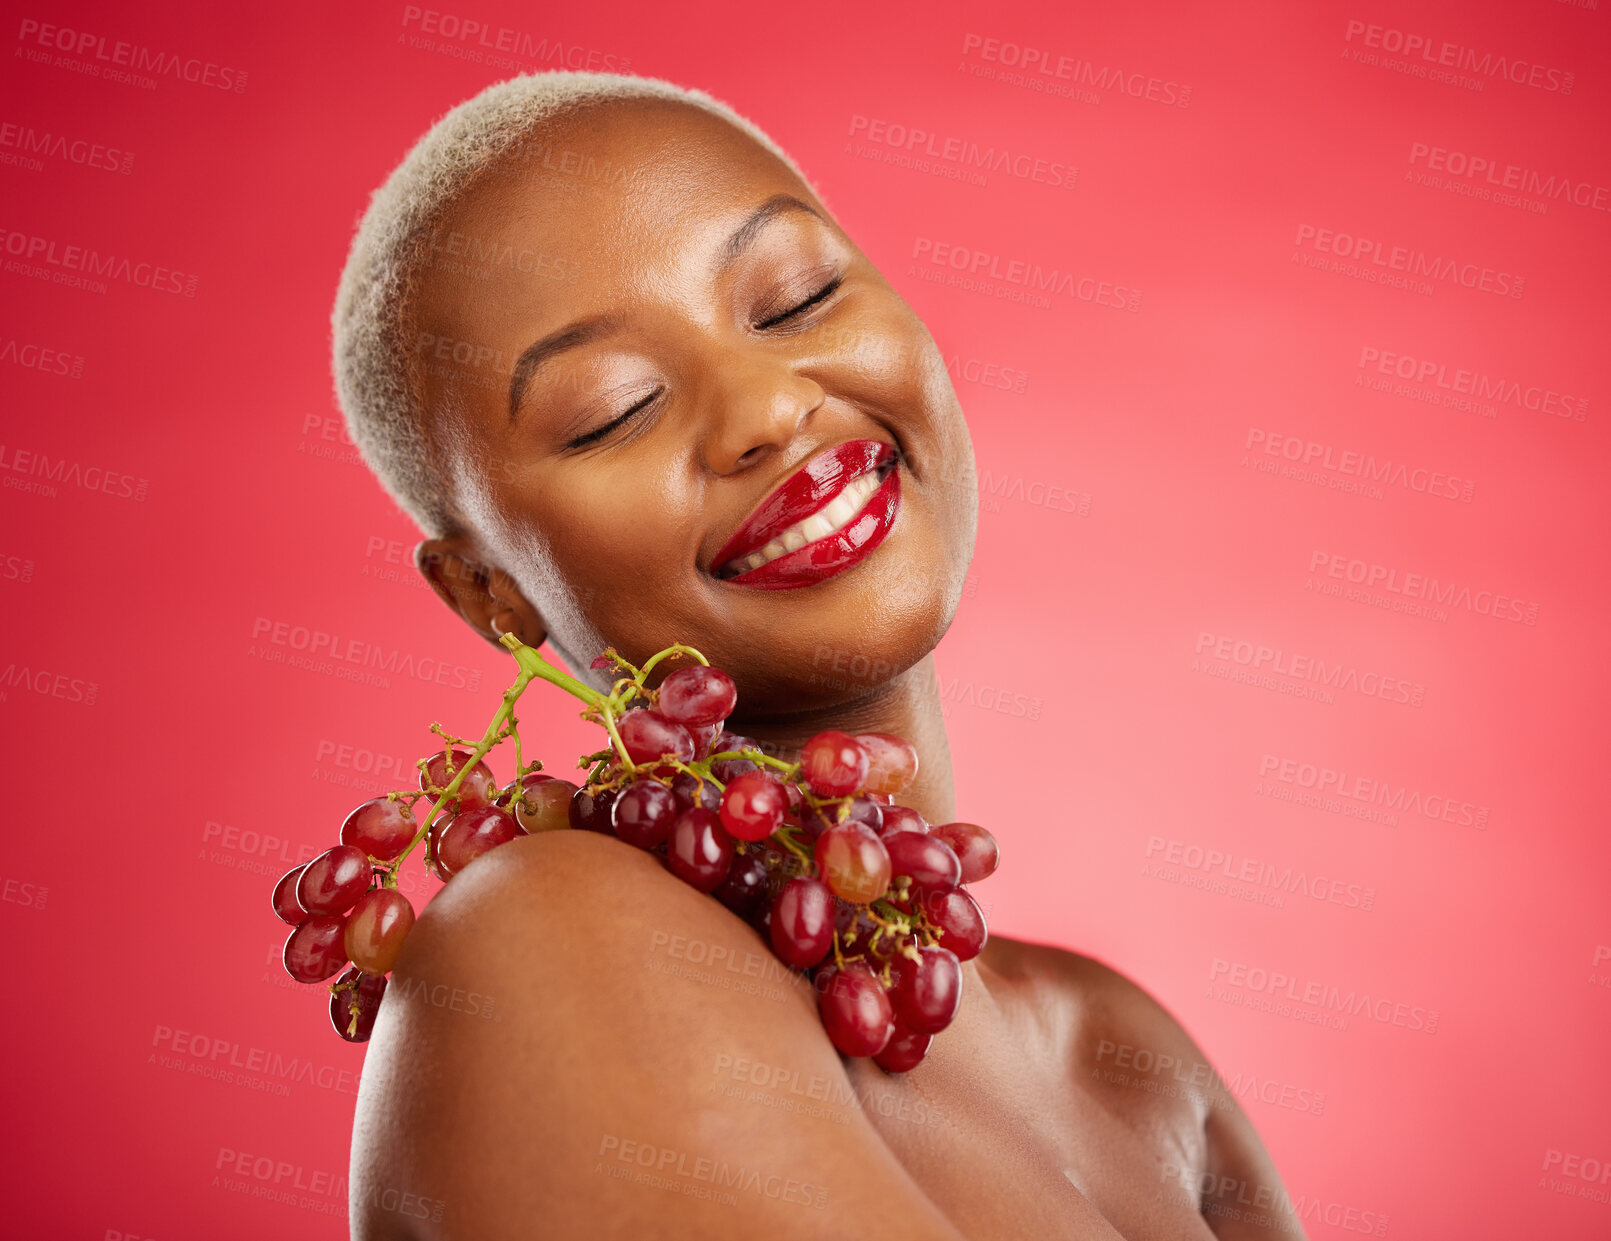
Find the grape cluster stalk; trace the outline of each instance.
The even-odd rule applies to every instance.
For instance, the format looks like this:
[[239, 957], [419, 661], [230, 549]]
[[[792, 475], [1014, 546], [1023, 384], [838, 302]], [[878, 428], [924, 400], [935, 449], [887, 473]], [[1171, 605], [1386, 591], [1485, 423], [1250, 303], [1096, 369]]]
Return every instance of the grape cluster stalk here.
[[[672, 875], [713, 898], [758, 931], [782, 962], [812, 979], [824, 1032], [838, 1051], [900, 1074], [916, 1067], [959, 1010], [963, 962], [979, 955], [987, 940], [986, 920], [967, 886], [994, 873], [1000, 855], [992, 834], [965, 821], [931, 826], [917, 810], [893, 803], [918, 775], [919, 755], [909, 742], [888, 734], [821, 731], [805, 742], [795, 763], [782, 760], [725, 726], [738, 701], [734, 680], [691, 647], [675, 643], [636, 668], [611, 649], [592, 662], [614, 678], [604, 693], [560, 671], [513, 635], [502, 636], [519, 672], [484, 734], [473, 742], [432, 725], [444, 748], [418, 761], [419, 789], [391, 791], [353, 808], [340, 828], [341, 843], [281, 876], [271, 895], [274, 913], [291, 927], [282, 960], [298, 982], [328, 985], [332, 1026], [348, 1042], [367, 1041], [416, 913], [397, 883], [401, 864], [421, 846], [424, 867], [446, 883], [495, 847], [529, 834], [555, 830], [597, 831], [654, 854]], [[556, 778], [523, 760], [514, 708], [531, 681], [541, 679], [584, 701], [582, 717], [602, 725], [609, 745], [580, 759], [581, 783]], [[500, 785], [485, 759], [504, 742], [513, 743], [514, 777]], [[662, 662], [690, 659], [650, 688], [650, 676]]]

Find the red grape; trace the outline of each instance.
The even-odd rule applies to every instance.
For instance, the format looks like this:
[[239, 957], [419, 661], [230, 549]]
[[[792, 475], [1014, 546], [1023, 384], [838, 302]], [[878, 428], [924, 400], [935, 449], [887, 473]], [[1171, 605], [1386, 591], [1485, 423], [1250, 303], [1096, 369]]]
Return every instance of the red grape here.
[[344, 938], [347, 958], [365, 974], [383, 975], [391, 971], [415, 918], [413, 908], [405, 896], [395, 889], [378, 888], [365, 894], [347, 917]]
[[907, 1073], [923, 1060], [932, 1042], [933, 1035], [916, 1033], [905, 1028], [897, 1020], [892, 1034], [884, 1049], [874, 1057], [875, 1062], [888, 1073]]
[[690, 666], [678, 669], [667, 676], [659, 688], [657, 700], [659, 712], [669, 719], [684, 725], [706, 726], [718, 723], [730, 714], [737, 701], [736, 684], [728, 674], [718, 669], [704, 666]]
[[853, 904], [867, 904], [883, 895], [889, 885], [891, 874], [890, 855], [874, 831], [860, 823], [846, 823], [829, 829], [816, 840], [814, 858], [819, 874], [837, 896]]
[[622, 841], [643, 849], [651, 849], [665, 841], [678, 814], [677, 799], [669, 788], [653, 779], [640, 779], [628, 786], [613, 803], [612, 816], [615, 833]]
[[908, 876], [918, 888], [942, 890], [956, 887], [961, 881], [960, 862], [948, 845], [929, 834], [909, 830], [889, 833], [881, 840], [891, 858], [893, 876]]
[[332, 986], [330, 1013], [332, 1024], [339, 1036], [350, 1042], [360, 1043], [369, 1040], [387, 984], [386, 978], [366, 974], [350, 968]]
[[[461, 809], [491, 805], [497, 790], [491, 770], [484, 761], [479, 761], [465, 777], [453, 798]], [[432, 756], [420, 777], [420, 787], [429, 794], [431, 785], [443, 790], [463, 768], [471, 752], [455, 748], [452, 752], [452, 767], [449, 771], [447, 756], [440, 752]]]
[[918, 811], [905, 806], [889, 805], [882, 808], [882, 826], [879, 830], [881, 835], [887, 835], [894, 831], [908, 830], [922, 832], [930, 830], [927, 821]]
[[583, 788], [573, 796], [569, 810], [569, 820], [572, 828], [608, 834], [613, 834], [612, 804], [617, 794], [615, 790], [606, 790], [596, 793]]
[[[746, 772], [758, 770], [758, 764], [748, 759], [722, 759], [712, 765], [712, 775], [725, 784]], [[739, 751], [746, 749], [760, 750], [758, 744], [750, 738], [724, 730], [711, 744], [709, 752], [713, 754]]]
[[729, 873], [711, 894], [730, 910], [741, 917], [749, 918], [763, 903], [768, 893], [768, 870], [762, 855], [754, 851], [734, 856]]
[[671, 828], [665, 865], [673, 874], [701, 892], [709, 893], [715, 889], [729, 873], [735, 855], [733, 839], [722, 825], [717, 814], [704, 808], [694, 808], [679, 815]]
[[915, 1033], [935, 1035], [950, 1024], [958, 1009], [961, 997], [961, 971], [957, 956], [943, 947], [929, 946], [917, 949], [918, 958], [915, 962], [905, 955], [897, 956], [891, 966], [893, 981], [891, 997], [896, 1018], [908, 1029]]
[[988, 939], [988, 932], [982, 912], [972, 896], [962, 887], [943, 892], [926, 893], [922, 908], [930, 922], [940, 931], [939, 946], [950, 950], [963, 962], [979, 955]]
[[711, 745], [723, 731], [720, 723], [708, 725], [684, 725], [694, 743], [695, 759], [705, 759], [712, 752]]
[[345, 914], [370, 885], [373, 871], [372, 864], [363, 850], [350, 845], [337, 845], [308, 863], [297, 884], [297, 899], [308, 913]]
[[891, 1035], [894, 1025], [890, 999], [873, 973], [864, 966], [852, 964], [841, 970], [835, 970], [820, 993], [819, 1010], [823, 1024], [830, 1040], [842, 1054], [853, 1057], [872, 1056], [883, 1050]]
[[944, 841], [956, 854], [960, 862], [962, 883], [973, 883], [989, 876], [995, 871], [999, 861], [999, 848], [993, 835], [985, 829], [971, 823], [957, 822], [934, 826], [929, 832], [934, 838]]
[[801, 752], [802, 772], [813, 791], [823, 797], [842, 797], [854, 793], [864, 781], [868, 768], [868, 754], [851, 735], [835, 730], [826, 730], [815, 735], [806, 742]]
[[400, 855], [412, 841], [419, 827], [410, 805], [387, 797], [379, 797], [360, 805], [351, 812], [341, 828], [340, 837], [344, 844], [356, 847], [377, 861], [388, 862]]
[[314, 913], [292, 930], [286, 941], [283, 954], [283, 964], [288, 974], [295, 980], [309, 984], [323, 981], [338, 972], [347, 961], [344, 940], [344, 919], [337, 914]]
[[525, 793], [543, 783], [551, 782], [554, 778], [544, 772], [529, 772], [519, 780], [506, 785], [499, 789], [491, 804], [501, 809], [509, 810], [512, 802], [516, 795]]
[[720, 804], [721, 792], [713, 780], [703, 780], [688, 772], [677, 772], [670, 787], [676, 799], [678, 813], [700, 805], [707, 809], [716, 810]]
[[300, 904], [296, 895], [298, 884], [307, 864], [302, 864], [292, 868], [278, 880], [273, 891], [272, 904], [276, 916], [286, 923], [294, 926], [299, 924], [307, 918], [308, 913]]
[[834, 905], [831, 890], [818, 879], [802, 876], [791, 879], [784, 885], [771, 909], [770, 932], [774, 952], [786, 963], [800, 969], [810, 968], [821, 961], [831, 946], [834, 927]]
[[868, 754], [868, 768], [862, 786], [870, 793], [889, 795], [900, 793], [911, 785], [917, 774], [919, 763], [916, 749], [907, 741], [889, 734], [870, 733], [856, 735], [855, 740]]
[[457, 875], [473, 860], [492, 849], [527, 833], [506, 813], [491, 805], [461, 812], [443, 831], [438, 841], [436, 853], [439, 866], [450, 876]]
[[692, 760], [694, 752], [693, 738], [682, 725], [651, 709], [639, 708], [628, 712], [618, 720], [617, 729], [628, 755], [634, 764], [652, 764], [666, 755], [685, 762]]
[[[830, 801], [819, 807], [803, 804], [799, 812], [799, 821], [807, 836], [813, 839], [829, 828], [841, 823], [857, 822], [867, 826], [877, 834], [883, 834], [883, 808], [866, 796], [857, 796], [850, 799], [847, 807], [843, 801]], [[844, 818], [839, 817], [843, 808]]]
[[550, 778], [524, 786], [515, 806], [515, 819], [529, 834], [566, 828], [570, 825], [569, 812], [571, 802], [577, 791], [577, 786], [567, 781]]
[[728, 783], [720, 802], [720, 814], [723, 825], [737, 840], [758, 841], [767, 838], [781, 825], [788, 802], [782, 783], [769, 773], [757, 770], [738, 775]]

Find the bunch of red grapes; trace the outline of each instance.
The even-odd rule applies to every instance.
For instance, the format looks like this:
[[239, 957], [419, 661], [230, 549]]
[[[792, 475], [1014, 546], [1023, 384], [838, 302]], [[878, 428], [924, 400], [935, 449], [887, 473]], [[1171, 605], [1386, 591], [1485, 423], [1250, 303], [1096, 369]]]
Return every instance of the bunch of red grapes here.
[[[768, 939], [777, 958], [812, 977], [826, 1034], [842, 1054], [873, 1059], [891, 1073], [913, 1069], [959, 1009], [963, 962], [979, 955], [988, 937], [982, 912], [965, 886], [994, 872], [999, 852], [990, 832], [967, 822], [930, 826], [918, 812], [891, 800], [915, 780], [919, 758], [910, 743], [888, 734], [817, 733], [789, 763], [724, 727], [738, 700], [733, 679], [691, 648], [673, 645], [636, 669], [610, 650], [593, 663], [617, 675], [607, 695], [565, 675], [511, 635], [503, 638], [522, 670], [479, 743], [445, 735], [443, 751], [419, 761], [420, 791], [395, 791], [355, 807], [341, 828], [342, 843], [281, 877], [273, 893], [274, 912], [293, 927], [284, 949], [285, 968], [299, 982], [331, 984], [331, 1017], [338, 1034], [355, 1043], [369, 1038], [393, 966], [414, 920], [413, 907], [396, 887], [399, 865], [423, 841], [425, 867], [446, 882], [492, 848], [529, 833], [570, 828], [605, 833], [658, 856], [671, 874], [716, 899]], [[578, 762], [588, 773], [580, 786], [522, 763], [513, 705], [534, 677], [559, 685], [589, 704], [582, 715], [605, 726], [611, 746]], [[515, 742], [515, 778], [500, 786], [483, 758], [508, 738]], [[646, 682], [658, 663], [679, 654], [699, 661], [671, 672], [652, 690]], [[414, 807], [428, 797], [432, 807], [422, 820]]]

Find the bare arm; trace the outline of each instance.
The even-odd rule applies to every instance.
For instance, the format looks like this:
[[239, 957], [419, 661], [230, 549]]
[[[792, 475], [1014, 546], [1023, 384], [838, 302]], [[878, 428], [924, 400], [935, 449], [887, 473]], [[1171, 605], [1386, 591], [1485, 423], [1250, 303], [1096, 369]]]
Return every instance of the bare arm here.
[[[757, 1102], [734, 1067], [743, 1062], [807, 1082], [846, 1083], [841, 1063], [819, 1027], [809, 984], [782, 969], [756, 935], [712, 900], [663, 875], [655, 858], [596, 835], [560, 832], [514, 842], [479, 860], [434, 901], [417, 923], [399, 962], [365, 1064], [354, 1129], [351, 1182], [353, 1236], [363, 1241], [447, 1239], [760, 1236], [785, 1241], [877, 1230], [887, 1241], [965, 1241], [910, 1178], [854, 1103], [789, 1114]], [[417, 1209], [396, 1209], [405, 1194]]]

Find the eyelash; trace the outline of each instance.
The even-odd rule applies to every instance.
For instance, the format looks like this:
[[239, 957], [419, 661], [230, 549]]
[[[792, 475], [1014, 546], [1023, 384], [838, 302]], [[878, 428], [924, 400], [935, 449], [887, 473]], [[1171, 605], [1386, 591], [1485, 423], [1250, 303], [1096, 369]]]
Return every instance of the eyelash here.
[[844, 278], [842, 275], [834, 278], [824, 287], [793, 308], [769, 320], [757, 325], [757, 329], [764, 329], [785, 321], [827, 298], [841, 285]]
[[[570, 442], [568, 447], [574, 449], [585, 447], [604, 438], [658, 398], [664, 389], [658, 389], [647, 397], [604, 425]], [[793, 308], [758, 325], [757, 329], [765, 329], [788, 320], [826, 299], [841, 285], [844, 276], [837, 276], [821, 289]]]
[[605, 437], [659, 397], [663, 389], [656, 389], [653, 393], [606, 424], [570, 442], [568, 447], [573, 449], [585, 447]]

